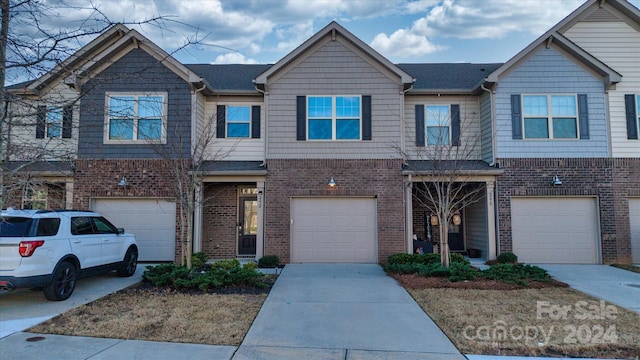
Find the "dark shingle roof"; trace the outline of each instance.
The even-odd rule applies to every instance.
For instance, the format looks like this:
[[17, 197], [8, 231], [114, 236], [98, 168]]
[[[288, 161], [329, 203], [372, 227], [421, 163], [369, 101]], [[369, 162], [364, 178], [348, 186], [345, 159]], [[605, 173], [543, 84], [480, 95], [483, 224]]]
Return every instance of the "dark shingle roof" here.
[[61, 173], [65, 173], [73, 171], [73, 167], [70, 162], [60, 161], [36, 161], [32, 162], [26, 161], [10, 161], [6, 163], [5, 162], [3, 170], [8, 171], [33, 172]]
[[501, 65], [501, 63], [473, 64], [471, 63], [421, 63], [419, 64], [398, 64], [397, 66], [414, 77], [416, 81], [413, 88], [416, 90], [454, 90], [458, 89], [471, 90], [481, 81]]
[[6, 86], [5, 89], [8, 90], [13, 90], [26, 88], [28, 86], [32, 83], [36, 81], [34, 80], [28, 80], [30, 81], [26, 81], [11, 85]]
[[262, 172], [266, 171], [266, 167], [262, 166], [262, 161], [204, 161], [198, 170], [201, 172]]
[[249, 64], [185, 64], [185, 66], [206, 80], [214, 89], [214, 91], [255, 91], [254, 85], [252, 81], [261, 73], [273, 65], [265, 64], [255, 65]]

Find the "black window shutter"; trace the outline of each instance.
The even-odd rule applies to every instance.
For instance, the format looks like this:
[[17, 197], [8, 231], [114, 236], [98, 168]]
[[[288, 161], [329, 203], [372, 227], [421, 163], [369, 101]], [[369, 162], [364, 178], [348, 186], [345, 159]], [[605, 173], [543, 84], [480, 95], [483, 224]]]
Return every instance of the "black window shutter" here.
[[627, 133], [628, 139], [638, 139], [638, 121], [636, 112], [635, 95], [633, 94], [625, 94], [625, 109], [627, 128]]
[[580, 135], [580, 139], [590, 139], [589, 128], [589, 123], [587, 94], [578, 94], [578, 109], [579, 121]]
[[451, 118], [451, 122], [452, 146], [460, 146], [460, 135], [461, 127], [460, 110], [460, 106], [457, 104], [452, 104], [450, 108]]
[[224, 105], [218, 105], [217, 108], [216, 118], [217, 122], [216, 127], [216, 137], [219, 138], [225, 138], [226, 130], [225, 128], [226, 124], [226, 106]]
[[523, 139], [522, 124], [522, 120], [521, 99], [519, 94], [511, 95], [511, 102], [512, 124], [512, 139]]
[[62, 138], [71, 138], [72, 136], [72, 127], [73, 121], [72, 123], [73, 115], [73, 107], [71, 106], [66, 106], [63, 108], [62, 131]]
[[296, 131], [298, 141], [306, 141], [306, 96], [297, 96], [296, 106], [297, 106], [296, 117], [297, 133]]
[[45, 138], [46, 117], [46, 113], [47, 111], [46, 106], [37, 106], [36, 132], [36, 138], [41, 139]]
[[259, 106], [252, 106], [251, 111], [251, 138], [260, 138], [261, 114], [261, 107]]
[[372, 140], [372, 118], [371, 99], [371, 95], [363, 95], [362, 98], [362, 140]]
[[415, 123], [416, 131], [416, 146], [425, 146], [425, 118], [424, 114], [425, 110], [424, 105], [415, 105], [415, 119], [416, 125]]

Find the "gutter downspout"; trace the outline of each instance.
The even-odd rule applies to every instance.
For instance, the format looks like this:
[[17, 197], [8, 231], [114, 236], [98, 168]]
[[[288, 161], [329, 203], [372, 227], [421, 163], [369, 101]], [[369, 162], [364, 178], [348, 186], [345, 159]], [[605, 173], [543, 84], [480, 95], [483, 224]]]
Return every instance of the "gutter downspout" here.
[[[495, 106], [494, 95], [493, 91], [485, 87], [483, 82], [480, 87], [483, 90], [489, 93], [490, 99], [490, 110], [492, 138], [492, 162], [489, 166], [496, 166], [496, 162], [497, 142], [497, 128], [495, 116]], [[494, 183], [493, 195], [495, 227], [495, 232], [496, 236], [495, 243], [495, 253], [496, 255], [500, 253], [500, 245], [499, 216], [498, 195], [497, 197], [499, 183], [496, 178], [496, 180]], [[485, 82], [489, 79], [485, 78]]]
[[[400, 98], [400, 130], [401, 128], [400, 148], [403, 154], [407, 153], [406, 152], [405, 145], [405, 134], [406, 131], [405, 126], [405, 96], [407, 92], [413, 89], [413, 83], [417, 80], [413, 78], [413, 81], [408, 88], [404, 89], [404, 85], [400, 93], [401, 97]], [[405, 160], [407, 159], [402, 159]]]
[[265, 90], [261, 90], [255, 82], [255, 78], [253, 81], [255, 90], [262, 94], [264, 99], [264, 114], [265, 112], [264, 121], [264, 148], [263, 161], [261, 167], [266, 167], [266, 157], [268, 149], [267, 133], [268, 109], [268, 97], [269, 93], [266, 90], [266, 84], [265, 86]]
[[[202, 183], [197, 183], [194, 196], [195, 206], [193, 217], [193, 252], [198, 252], [202, 250], [202, 232], [201, 234], [202, 225]], [[202, 78], [203, 82], [202, 87], [193, 91], [192, 98], [193, 107], [192, 110], [192, 120], [191, 139], [192, 145], [197, 136], [197, 120], [198, 122], [197, 113], [197, 94], [205, 89], [207, 85]], [[192, 156], [200, 156], [195, 154], [196, 150], [194, 147], [192, 150]], [[197, 177], [197, 174], [192, 175]]]
[[[261, 215], [258, 221], [262, 224], [261, 239], [257, 239], [257, 243], [259, 243], [262, 251], [256, 251], [256, 255], [265, 255], [265, 233], [264, 229], [266, 209], [266, 181], [262, 181], [262, 189], [258, 189], [259, 193], [258, 196], [261, 197], [261, 209], [258, 210]], [[255, 78], [253, 81], [254, 87], [259, 93], [263, 94], [264, 104], [264, 121], [261, 122], [261, 127], [264, 123], [264, 148], [263, 161], [260, 167], [266, 168], [266, 159], [268, 148], [267, 124], [269, 111], [268, 110], [268, 91], [266, 91], [266, 84], [265, 86], [265, 90], [261, 90], [255, 82]]]

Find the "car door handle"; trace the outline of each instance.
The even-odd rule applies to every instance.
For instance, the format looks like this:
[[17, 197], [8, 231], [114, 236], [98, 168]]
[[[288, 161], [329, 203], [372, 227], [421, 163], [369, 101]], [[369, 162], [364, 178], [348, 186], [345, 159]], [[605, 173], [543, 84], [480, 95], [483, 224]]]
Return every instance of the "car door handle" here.
[[77, 244], [81, 243], [81, 240], [73, 240], [74, 245], [75, 244]]
[[109, 238], [105, 238], [104, 237], [103, 242], [108, 242], [111, 240]]

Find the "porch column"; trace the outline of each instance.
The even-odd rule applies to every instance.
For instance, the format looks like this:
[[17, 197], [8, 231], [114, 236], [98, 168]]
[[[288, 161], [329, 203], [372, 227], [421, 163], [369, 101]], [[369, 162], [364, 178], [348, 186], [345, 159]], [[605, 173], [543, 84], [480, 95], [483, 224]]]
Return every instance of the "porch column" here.
[[265, 200], [264, 202], [265, 194], [265, 181], [257, 181], [256, 184], [258, 193], [257, 196], [257, 211], [258, 223], [256, 241], [256, 260], [258, 260], [264, 256], [264, 223], [265, 219], [264, 214]]
[[195, 187], [194, 200], [193, 229], [193, 252], [198, 252], [202, 251], [202, 216], [203, 206], [202, 201], [203, 197], [202, 195], [203, 187], [201, 182]]
[[68, 209], [72, 209], [74, 208], [73, 203], [73, 180], [71, 179], [66, 179], [65, 184], [65, 208]]
[[406, 247], [406, 253], [413, 253], [413, 225], [412, 202], [412, 191], [413, 183], [410, 174], [408, 180], [405, 184], [405, 225]]
[[495, 181], [486, 181], [486, 197], [487, 218], [488, 240], [488, 247], [487, 260], [492, 260], [496, 259], [496, 230], [497, 226], [496, 222], [495, 197]]

